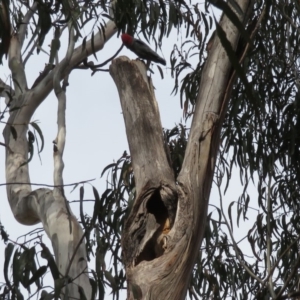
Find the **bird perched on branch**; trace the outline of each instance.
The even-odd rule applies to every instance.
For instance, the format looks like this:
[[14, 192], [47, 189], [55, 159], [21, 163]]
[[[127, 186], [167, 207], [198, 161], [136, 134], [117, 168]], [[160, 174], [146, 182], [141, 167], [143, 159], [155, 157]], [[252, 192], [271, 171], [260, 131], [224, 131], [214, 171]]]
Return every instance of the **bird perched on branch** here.
[[127, 34], [122, 34], [121, 37], [123, 43], [127, 48], [133, 52], [140, 58], [145, 59], [149, 61], [151, 61], [162, 64], [162, 65], [166, 65], [166, 61], [162, 58], [145, 43], [140, 40], [136, 39], [131, 36]]

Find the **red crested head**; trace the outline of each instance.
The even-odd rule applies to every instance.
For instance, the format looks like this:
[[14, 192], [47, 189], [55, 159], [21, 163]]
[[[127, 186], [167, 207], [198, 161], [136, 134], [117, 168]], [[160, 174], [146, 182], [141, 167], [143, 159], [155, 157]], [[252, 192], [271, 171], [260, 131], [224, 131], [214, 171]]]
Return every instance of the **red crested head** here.
[[133, 37], [125, 33], [121, 35], [122, 42], [127, 46], [131, 45], [133, 42]]

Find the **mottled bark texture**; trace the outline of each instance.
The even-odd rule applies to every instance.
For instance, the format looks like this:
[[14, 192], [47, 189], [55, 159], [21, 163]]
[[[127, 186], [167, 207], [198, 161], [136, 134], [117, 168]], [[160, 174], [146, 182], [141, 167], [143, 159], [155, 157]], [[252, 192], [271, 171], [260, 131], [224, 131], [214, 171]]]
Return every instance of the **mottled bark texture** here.
[[[100, 32], [95, 36], [92, 48], [92, 40], [87, 41], [85, 49], [80, 46], [75, 49], [69, 44], [72, 51], [54, 68], [47, 70], [46, 74], [37, 80], [32, 89], [28, 88], [24, 64], [21, 53], [26, 27], [29, 21], [20, 23], [19, 33], [15, 33], [12, 37], [9, 50], [9, 65], [15, 86], [11, 93], [12, 99], [9, 98], [11, 112], [3, 133], [6, 149], [6, 169], [7, 197], [12, 211], [17, 221], [25, 225], [32, 225], [41, 222], [52, 244], [58, 269], [62, 277], [67, 276], [72, 279], [67, 288], [62, 290], [61, 294], [64, 298], [66, 290], [70, 299], [80, 299], [78, 285], [82, 288], [87, 299], [91, 299], [92, 291], [88, 276], [86, 250], [81, 226], [72, 212], [64, 196], [63, 187], [56, 187], [52, 190], [43, 188], [32, 191], [29, 174], [28, 153], [28, 140], [27, 135], [31, 118], [37, 108], [46, 98], [53, 89], [55, 81], [60, 88], [60, 81], [68, 75], [75, 66], [94, 52], [102, 49], [104, 45], [117, 31], [114, 22], [109, 22], [105, 28], [105, 36]], [[65, 135], [64, 113], [65, 109], [65, 95], [60, 96], [60, 90], [55, 89], [59, 100], [58, 113], [58, 128], [62, 142], [58, 142], [53, 152], [55, 166], [54, 181], [56, 185], [61, 185], [63, 164], [62, 157]], [[29, 11], [29, 20], [34, 11]], [[3, 81], [0, 82], [3, 87]]]
[[[128, 288], [128, 300], [139, 299], [152, 299], [181, 300], [185, 297], [191, 274], [192, 269], [202, 241], [206, 223], [208, 204], [220, 139], [220, 131], [224, 116], [223, 109], [226, 104], [225, 94], [228, 89], [229, 76], [232, 72], [232, 67], [225, 50], [216, 35], [214, 40], [201, 76], [200, 88], [185, 156], [181, 171], [178, 178], [174, 178], [174, 174], [168, 162], [162, 135], [162, 129], [158, 108], [151, 81], [146, 74], [146, 66], [140, 61], [132, 61], [125, 57], [120, 57], [112, 62], [110, 73], [117, 86], [122, 107], [134, 172], [136, 185], [136, 198], [126, 223], [122, 238], [123, 258], [126, 269]], [[238, 29], [229, 21], [227, 17], [223, 16], [220, 23], [234, 50], [240, 35]], [[247, 11], [250, 1], [243, 1], [238, 1], [243, 12]], [[243, 21], [243, 15], [238, 17]]]

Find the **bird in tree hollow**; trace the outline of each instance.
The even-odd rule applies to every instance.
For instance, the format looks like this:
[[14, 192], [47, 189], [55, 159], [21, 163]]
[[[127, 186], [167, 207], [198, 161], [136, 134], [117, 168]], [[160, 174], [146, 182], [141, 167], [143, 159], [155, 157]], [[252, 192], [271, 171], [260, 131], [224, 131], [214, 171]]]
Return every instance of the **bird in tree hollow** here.
[[121, 38], [123, 43], [127, 48], [133, 52], [140, 58], [145, 59], [149, 61], [151, 61], [162, 64], [162, 65], [166, 65], [166, 61], [162, 58], [145, 43], [140, 40], [136, 39], [126, 33], [121, 35]]

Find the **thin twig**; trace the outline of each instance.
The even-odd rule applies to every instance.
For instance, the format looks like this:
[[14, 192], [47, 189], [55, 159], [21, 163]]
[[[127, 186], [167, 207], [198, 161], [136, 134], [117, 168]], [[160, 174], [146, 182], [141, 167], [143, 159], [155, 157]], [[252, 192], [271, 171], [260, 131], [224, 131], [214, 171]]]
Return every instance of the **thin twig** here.
[[96, 179], [91, 179], [89, 180], [81, 181], [74, 183], [65, 184], [61, 185], [53, 185], [41, 183], [26, 183], [22, 182], [4, 183], [0, 184], [0, 186], [17, 185], [26, 185], [39, 186], [43, 186], [53, 188], [58, 188], [70, 186], [75, 186], [81, 184], [88, 183], [95, 180]]
[[24, 42], [25, 36], [29, 22], [35, 12], [37, 8], [38, 3], [36, 2], [34, 2], [34, 3], [28, 10], [21, 24], [19, 32], [19, 39], [21, 47], [22, 47]]
[[31, 48], [28, 52], [24, 60], [23, 61], [24, 66], [25, 66], [29, 58], [30, 58], [34, 51], [38, 43], [38, 39], [36, 39]]

